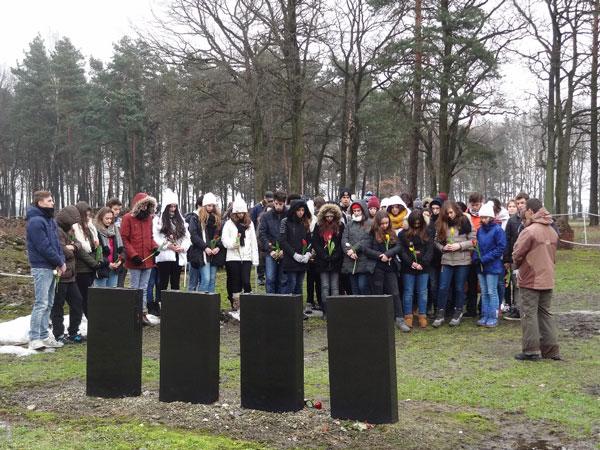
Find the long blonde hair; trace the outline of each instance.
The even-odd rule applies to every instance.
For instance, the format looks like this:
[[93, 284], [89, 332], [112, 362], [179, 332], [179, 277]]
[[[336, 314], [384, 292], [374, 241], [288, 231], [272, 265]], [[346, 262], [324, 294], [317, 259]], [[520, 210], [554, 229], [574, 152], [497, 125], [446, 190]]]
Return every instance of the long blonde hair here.
[[[205, 228], [209, 217], [210, 213], [208, 213], [205, 206], [201, 206], [198, 210], [199, 222], [202, 228]], [[218, 231], [221, 227], [222, 220], [220, 211], [217, 206], [218, 205], [213, 205], [214, 209], [212, 214], [214, 214], [215, 218], [215, 226]]]

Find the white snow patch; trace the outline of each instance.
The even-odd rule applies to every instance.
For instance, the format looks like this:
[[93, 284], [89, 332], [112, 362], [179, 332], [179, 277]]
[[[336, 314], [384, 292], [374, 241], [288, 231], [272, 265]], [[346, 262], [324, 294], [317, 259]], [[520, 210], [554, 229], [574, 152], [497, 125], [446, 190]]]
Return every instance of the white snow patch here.
[[[29, 334], [31, 315], [27, 315], [10, 321], [0, 323], [0, 345], [23, 345], [29, 343]], [[80, 325], [79, 331], [82, 336], [87, 336], [87, 320], [84, 316]], [[64, 315], [64, 327], [66, 331], [69, 324], [69, 315]]]

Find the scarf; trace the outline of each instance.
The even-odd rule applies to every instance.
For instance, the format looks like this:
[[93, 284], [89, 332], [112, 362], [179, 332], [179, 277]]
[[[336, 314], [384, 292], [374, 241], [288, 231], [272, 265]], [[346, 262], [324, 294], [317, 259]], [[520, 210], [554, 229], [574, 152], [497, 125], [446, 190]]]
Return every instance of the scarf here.
[[97, 223], [97, 228], [100, 239], [103, 247], [108, 246], [108, 241], [110, 238], [114, 238], [114, 246], [116, 253], [118, 250], [123, 248], [123, 244], [120, 233], [117, 227], [113, 223], [109, 227], [105, 227], [102, 223]]
[[245, 246], [245, 242], [246, 232], [248, 228], [248, 226], [238, 222], [234, 222], [236, 226], [239, 236], [240, 245], [241, 247]]
[[[462, 220], [458, 232], [457, 236], [459, 235], [463, 235], [467, 236], [471, 231], [472, 229], [471, 224], [469, 220]], [[448, 228], [453, 227], [457, 228], [457, 223], [456, 219], [454, 220], [448, 220]]]
[[393, 216], [390, 212], [388, 214], [392, 227], [393, 230], [397, 230], [403, 228], [404, 221], [407, 214], [407, 209], [403, 209], [397, 216]]
[[[88, 233], [85, 233], [80, 224], [77, 223], [73, 225], [73, 228], [76, 240], [81, 243], [83, 250], [87, 253], [92, 253], [92, 247], [93, 239], [92, 235], [93, 231], [92, 232], [92, 227], [89, 227]], [[95, 226], [94, 229], [95, 231]]]

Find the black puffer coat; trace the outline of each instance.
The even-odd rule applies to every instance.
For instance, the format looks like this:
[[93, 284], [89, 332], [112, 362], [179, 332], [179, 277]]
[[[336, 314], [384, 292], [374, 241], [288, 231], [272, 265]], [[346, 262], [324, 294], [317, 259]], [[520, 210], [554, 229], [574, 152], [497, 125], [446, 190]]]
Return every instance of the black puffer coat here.
[[304, 217], [310, 220], [311, 214], [305, 201], [301, 200], [297, 200], [292, 202], [285, 218], [281, 222], [280, 227], [279, 242], [284, 255], [282, 263], [284, 272], [303, 272], [307, 270], [308, 264], [299, 263], [293, 259], [294, 253], [302, 254], [303, 242], [308, 246], [311, 242], [311, 231], [306, 229], [304, 223], [300, 221], [296, 215], [296, 211], [303, 206], [305, 213]]
[[[315, 252], [315, 270], [318, 272], [340, 272], [343, 259], [343, 251], [341, 241], [344, 225], [342, 218], [342, 213], [339, 207], [334, 204], [324, 204], [318, 212], [317, 218], [318, 222], [313, 232], [313, 248]], [[330, 257], [327, 247], [327, 243], [320, 230], [319, 224], [324, 222], [326, 213], [333, 213], [334, 217], [333, 221], [339, 225], [338, 234], [333, 235], [331, 239], [334, 245], [333, 251]]]

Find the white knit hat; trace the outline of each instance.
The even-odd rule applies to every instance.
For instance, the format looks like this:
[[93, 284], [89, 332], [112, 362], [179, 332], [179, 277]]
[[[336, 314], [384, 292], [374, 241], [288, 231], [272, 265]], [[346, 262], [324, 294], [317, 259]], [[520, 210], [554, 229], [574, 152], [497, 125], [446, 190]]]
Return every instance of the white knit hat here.
[[247, 205], [240, 194], [238, 193], [233, 203], [232, 208], [232, 213], [247, 213], [248, 211]]
[[494, 207], [494, 203], [491, 201], [489, 201], [486, 203], [480, 208], [479, 213], [479, 217], [488, 217], [495, 218]]
[[164, 212], [168, 206], [172, 204], [179, 205], [179, 202], [177, 193], [168, 188], [162, 192], [162, 204], [161, 213], [165, 213]]
[[218, 202], [216, 196], [212, 193], [210, 192], [203, 195], [202, 206], [213, 205], [218, 205]]

